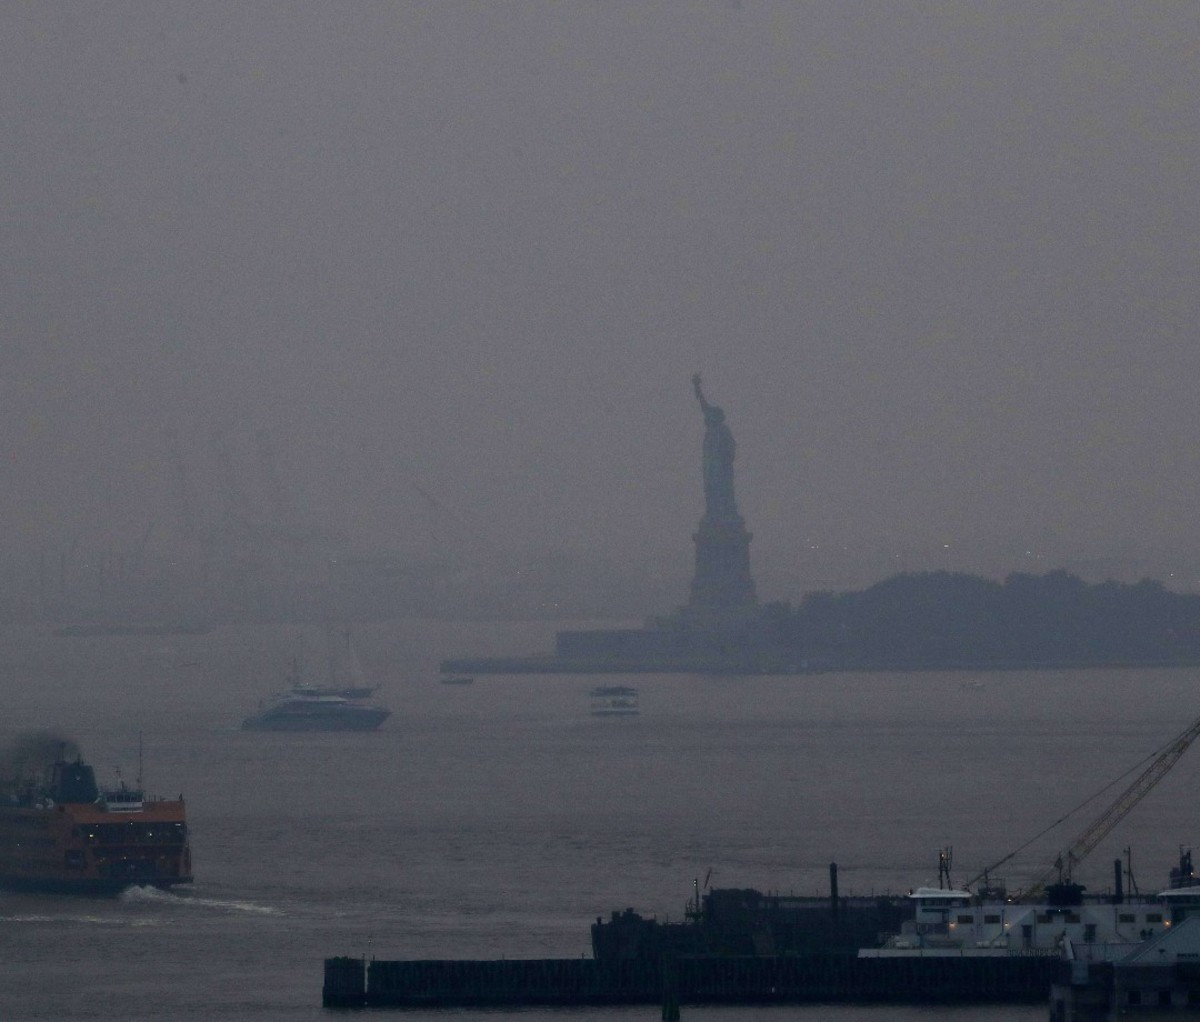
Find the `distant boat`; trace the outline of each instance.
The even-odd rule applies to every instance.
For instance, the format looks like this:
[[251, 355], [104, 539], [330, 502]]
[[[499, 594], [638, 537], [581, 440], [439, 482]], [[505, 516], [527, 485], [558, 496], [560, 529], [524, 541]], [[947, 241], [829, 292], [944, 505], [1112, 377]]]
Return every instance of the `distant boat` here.
[[640, 712], [639, 707], [639, 694], [636, 688], [625, 686], [600, 686], [590, 690], [591, 704], [591, 712], [592, 716], [615, 717], [624, 717], [636, 715]]
[[246, 718], [242, 724], [242, 730], [263, 731], [364, 731], [377, 729], [390, 714], [389, 709], [338, 695], [320, 695], [301, 693], [293, 689], [270, 698], [261, 711]]
[[301, 659], [295, 656], [285, 679], [286, 689], [271, 696], [261, 704], [260, 711], [247, 717], [242, 724], [242, 730], [275, 731], [360, 731], [377, 729], [391, 713], [387, 708], [365, 702], [377, 689], [365, 683], [359, 663], [351, 642], [350, 633], [346, 629], [339, 644], [330, 641], [327, 675], [321, 684], [308, 681], [303, 674]]
[[440, 683], [447, 685], [472, 685], [475, 680], [473, 676], [459, 675], [441, 676]]

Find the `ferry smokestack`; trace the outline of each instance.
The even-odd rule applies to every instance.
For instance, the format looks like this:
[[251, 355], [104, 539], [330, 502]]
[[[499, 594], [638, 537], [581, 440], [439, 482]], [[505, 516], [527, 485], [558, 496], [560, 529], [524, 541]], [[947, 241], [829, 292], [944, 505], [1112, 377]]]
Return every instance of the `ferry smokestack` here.
[[1123, 867], [1122, 860], [1118, 858], [1113, 861], [1114, 873], [1114, 892], [1113, 903], [1119, 905], [1123, 903]]

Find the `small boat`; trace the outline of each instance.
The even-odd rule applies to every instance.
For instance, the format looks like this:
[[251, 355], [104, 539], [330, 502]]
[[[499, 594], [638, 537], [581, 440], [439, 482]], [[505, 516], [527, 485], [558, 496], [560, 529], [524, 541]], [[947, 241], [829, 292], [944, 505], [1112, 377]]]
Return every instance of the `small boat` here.
[[475, 679], [471, 676], [459, 675], [441, 676], [440, 683], [447, 685], [456, 685], [461, 686], [474, 684]]
[[247, 717], [241, 725], [242, 730], [265, 731], [361, 731], [376, 730], [391, 713], [387, 708], [335, 694], [311, 694], [293, 689], [269, 698], [259, 712]]
[[636, 688], [625, 686], [600, 686], [590, 690], [591, 704], [591, 712], [592, 716], [617, 717], [625, 717], [639, 714], [639, 694]]

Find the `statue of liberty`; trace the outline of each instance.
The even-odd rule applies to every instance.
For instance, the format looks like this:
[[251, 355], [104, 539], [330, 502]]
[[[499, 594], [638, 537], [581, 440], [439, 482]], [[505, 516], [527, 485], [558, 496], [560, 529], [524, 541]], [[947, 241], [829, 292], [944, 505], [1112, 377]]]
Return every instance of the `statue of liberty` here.
[[701, 388], [701, 376], [697, 373], [692, 376], [694, 391], [704, 415], [705, 429], [702, 451], [703, 482], [705, 496], [706, 518], [715, 521], [732, 521], [738, 519], [734, 488], [733, 462], [735, 457], [736, 445], [732, 432], [726, 423], [723, 409], [707, 403]]

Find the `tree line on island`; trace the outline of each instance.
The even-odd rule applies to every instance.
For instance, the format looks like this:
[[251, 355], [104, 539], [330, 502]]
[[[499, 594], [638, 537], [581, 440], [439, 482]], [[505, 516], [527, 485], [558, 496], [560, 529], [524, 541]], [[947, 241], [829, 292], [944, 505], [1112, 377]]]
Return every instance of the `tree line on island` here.
[[817, 591], [806, 595], [798, 606], [772, 605], [764, 614], [768, 645], [793, 654], [813, 666], [828, 664], [896, 667], [1161, 664], [1200, 662], [1200, 595], [1169, 592], [1160, 581], [1145, 579], [1133, 584], [1114, 581], [1089, 584], [1063, 569], [1040, 575], [1016, 573], [999, 582], [972, 575], [944, 571], [898, 574], [863, 590], [842, 592]]

